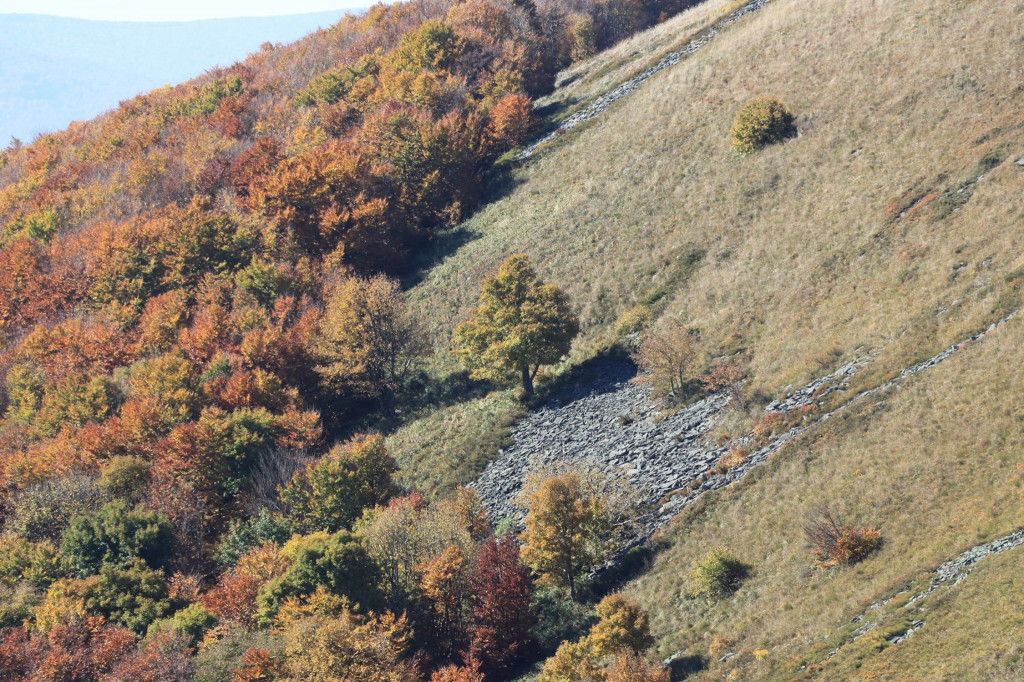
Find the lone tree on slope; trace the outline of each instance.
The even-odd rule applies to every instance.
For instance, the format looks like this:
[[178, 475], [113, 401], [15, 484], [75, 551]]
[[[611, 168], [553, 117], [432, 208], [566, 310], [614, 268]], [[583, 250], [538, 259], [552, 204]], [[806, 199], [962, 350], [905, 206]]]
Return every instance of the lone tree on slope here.
[[542, 480], [534, 491], [524, 497], [529, 511], [525, 519], [526, 528], [520, 539], [524, 542], [521, 552], [522, 560], [555, 586], [568, 589], [571, 601], [577, 601], [577, 578], [595, 566], [610, 546], [604, 537], [609, 526], [609, 519], [605, 503], [595, 490], [589, 489], [585, 478], [575, 471]]
[[540, 366], [557, 362], [569, 352], [573, 340], [579, 331], [579, 323], [570, 308], [567, 295], [557, 286], [542, 284], [525, 255], [517, 254], [507, 259], [495, 275], [485, 279], [477, 308], [473, 310], [468, 321], [457, 327], [454, 333], [455, 351], [472, 370], [472, 377], [505, 381], [517, 376], [521, 378], [524, 394], [533, 395], [533, 381]]

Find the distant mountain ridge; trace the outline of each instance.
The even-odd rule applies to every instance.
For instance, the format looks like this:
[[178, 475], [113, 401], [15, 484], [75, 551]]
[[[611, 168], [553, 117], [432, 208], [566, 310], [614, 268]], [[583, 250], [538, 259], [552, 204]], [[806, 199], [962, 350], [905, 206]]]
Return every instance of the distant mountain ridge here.
[[14, 136], [27, 143], [39, 133], [64, 129], [71, 121], [89, 119], [116, 106], [119, 101], [156, 87], [187, 80], [216, 65], [228, 65], [243, 59], [265, 42], [291, 42], [312, 31], [335, 24], [347, 10], [342, 10], [271, 17], [247, 17], [179, 22], [119, 22], [86, 20], [35, 14], [0, 14], [0, 52], [3, 56], [3, 67], [0, 71], [0, 147]]

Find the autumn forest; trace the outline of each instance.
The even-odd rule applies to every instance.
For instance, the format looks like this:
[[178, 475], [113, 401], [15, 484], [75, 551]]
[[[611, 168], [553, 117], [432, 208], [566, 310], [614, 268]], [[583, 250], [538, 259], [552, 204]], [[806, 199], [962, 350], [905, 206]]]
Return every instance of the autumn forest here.
[[[371, 427], [400, 413], [427, 342], [404, 298], [402, 283], [416, 276], [417, 254], [478, 207], [518, 147], [544, 128], [533, 101], [552, 90], [556, 72], [696, 3], [690, 0], [412, 0], [350, 16], [290, 46], [271, 45], [230, 67], [134, 98], [95, 120], [0, 151], [0, 521], [0, 678], [7, 680], [502, 680], [557, 652], [540, 679], [598, 679], [611, 681], [668, 679], [642, 658], [652, 642], [643, 610], [615, 592], [603, 599], [592, 618], [576, 606], [580, 584], [610, 542], [612, 511], [584, 474], [532, 481], [526, 527], [492, 527], [474, 493], [465, 489], [435, 500], [401, 485], [382, 437]], [[539, 367], [563, 357], [580, 327], [564, 292], [539, 280], [527, 258], [512, 254], [485, 283], [473, 315], [450, 331], [454, 349], [474, 381], [514, 382], [528, 397]], [[586, 635], [559, 648], [572, 631]]]

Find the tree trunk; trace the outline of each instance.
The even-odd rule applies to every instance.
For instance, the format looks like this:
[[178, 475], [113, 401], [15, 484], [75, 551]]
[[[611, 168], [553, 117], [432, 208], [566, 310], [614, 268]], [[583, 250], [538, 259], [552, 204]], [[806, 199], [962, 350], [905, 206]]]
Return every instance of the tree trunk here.
[[532, 396], [534, 392], [533, 383], [533, 375], [531, 374], [527, 365], [523, 365], [521, 368], [521, 374], [524, 394], [527, 396]]
[[393, 417], [395, 413], [395, 393], [388, 387], [383, 387], [379, 390], [378, 397], [379, 406], [384, 416], [388, 418]]
[[571, 558], [569, 558], [567, 562], [567, 572], [570, 594], [570, 599], [573, 603], [577, 603], [575, 585], [575, 572]]

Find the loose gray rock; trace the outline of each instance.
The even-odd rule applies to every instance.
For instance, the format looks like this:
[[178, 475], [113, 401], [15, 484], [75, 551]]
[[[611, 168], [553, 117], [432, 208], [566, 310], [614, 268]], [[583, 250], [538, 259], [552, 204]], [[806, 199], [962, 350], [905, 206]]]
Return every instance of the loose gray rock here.
[[472, 484], [488, 511], [489, 518], [494, 522], [511, 515], [523, 515], [515, 504], [530, 473], [546, 468], [565, 468], [574, 464], [613, 476], [626, 476], [637, 491], [637, 508], [649, 507], [669, 493], [710, 469], [725, 450], [718, 448], [707, 448], [701, 437], [713, 427], [715, 418], [731, 399], [725, 394], [712, 395], [676, 413], [662, 414], [652, 402], [649, 389], [630, 382], [635, 370], [629, 363], [608, 362], [594, 366], [594, 381], [565, 390], [514, 426], [511, 433], [512, 444], [490, 463], [478, 480]]

